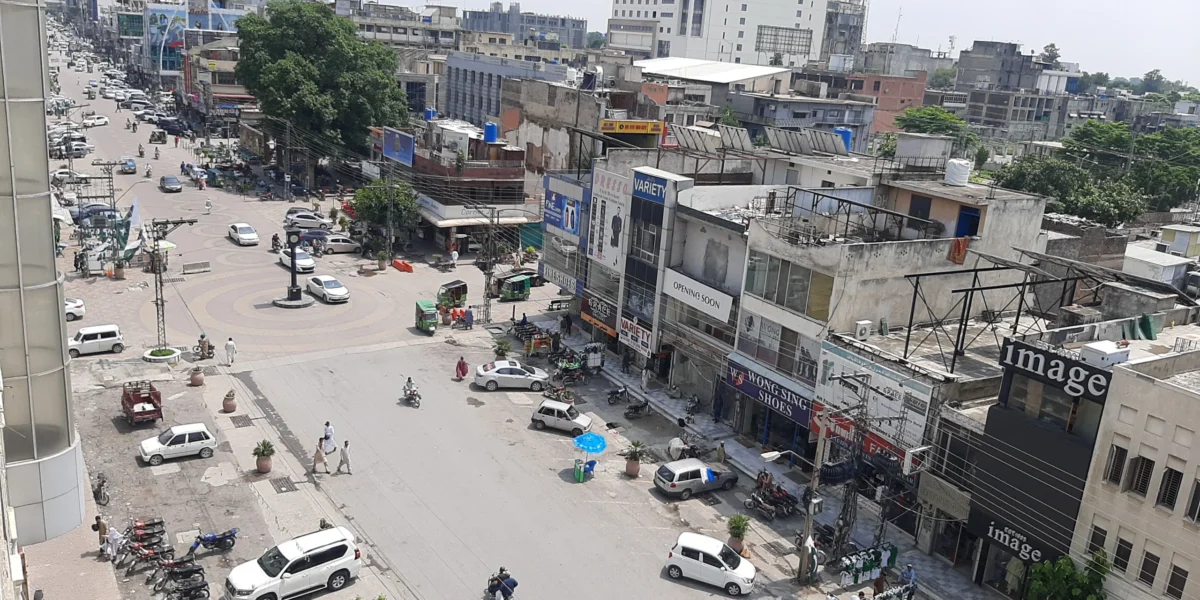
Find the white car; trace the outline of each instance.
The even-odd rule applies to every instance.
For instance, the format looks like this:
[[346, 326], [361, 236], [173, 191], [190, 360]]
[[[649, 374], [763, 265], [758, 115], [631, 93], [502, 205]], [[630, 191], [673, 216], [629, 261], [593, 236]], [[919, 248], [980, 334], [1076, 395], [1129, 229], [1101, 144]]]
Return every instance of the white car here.
[[139, 455], [144, 462], [152, 466], [157, 466], [167, 459], [198, 455], [206, 459], [212, 457], [217, 446], [216, 438], [210, 433], [205, 425], [201, 423], [174, 426], [165, 430], [157, 436], [142, 441], [139, 446]]
[[[296, 272], [314, 272], [316, 264], [315, 261], [308, 253], [300, 250], [296, 250]], [[280, 249], [278, 262], [285, 267], [290, 269], [292, 260], [290, 248]]]
[[756, 574], [756, 567], [723, 542], [712, 537], [690, 532], [685, 532], [680, 534], [675, 544], [669, 552], [666, 564], [667, 575], [674, 580], [688, 578], [722, 588], [729, 596], [736, 596], [752, 593]]
[[310, 212], [299, 212], [289, 215], [285, 219], [285, 227], [310, 228], [323, 228], [328, 229], [333, 225], [329, 219], [320, 217]]
[[345, 527], [334, 527], [313, 532], [282, 543], [268, 550], [258, 558], [234, 567], [227, 576], [223, 599], [243, 599], [252, 600], [285, 599], [302, 596], [320, 589], [339, 591], [358, 575], [361, 568], [361, 552], [356, 543], [354, 533]]
[[549, 375], [543, 370], [509, 360], [499, 360], [476, 367], [475, 384], [490, 391], [494, 391], [498, 388], [521, 388], [539, 392], [548, 385]]
[[98, 81], [94, 79], [88, 81], [88, 87], [94, 88], [98, 87]]
[[331, 303], [348, 301], [350, 294], [349, 290], [338, 280], [335, 277], [327, 275], [318, 275], [308, 278], [307, 283], [308, 291], [315, 296], [319, 296], [326, 302]]
[[548, 427], [570, 432], [573, 437], [577, 437], [592, 428], [592, 418], [581, 413], [572, 405], [552, 400], [544, 400], [535, 411], [531, 417], [531, 421], [535, 429], [542, 430]]
[[67, 321], [74, 321], [82, 318], [86, 313], [85, 302], [81, 299], [65, 298], [65, 316]]
[[259, 242], [259, 236], [251, 225], [244, 223], [236, 223], [229, 226], [227, 234], [230, 239], [240, 245], [257, 245]]
[[107, 87], [101, 92], [101, 96], [106, 99], [115, 99], [116, 89], [111, 87]]
[[76, 183], [82, 183], [86, 182], [90, 179], [90, 175], [64, 168], [50, 172], [51, 181], [57, 185]]
[[84, 119], [83, 122], [84, 127], [89, 127], [106, 126], [110, 124], [109, 117], [102, 115], [92, 115]]

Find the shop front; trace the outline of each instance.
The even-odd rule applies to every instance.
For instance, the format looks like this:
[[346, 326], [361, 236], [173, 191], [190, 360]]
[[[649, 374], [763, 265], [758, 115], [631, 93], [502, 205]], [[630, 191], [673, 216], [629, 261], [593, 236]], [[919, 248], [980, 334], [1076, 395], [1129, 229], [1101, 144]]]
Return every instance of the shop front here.
[[975, 556], [978, 545], [978, 537], [966, 528], [970, 513], [970, 496], [931, 472], [921, 472], [917, 497], [922, 509], [917, 538], [918, 548], [946, 561], [957, 570], [965, 571], [969, 576], [975, 562]]
[[809, 425], [812, 412], [813, 391], [770, 370], [738, 352], [734, 352], [726, 357], [725, 384], [730, 389], [735, 408], [734, 427], [739, 433], [761, 447], [782, 451], [787, 450], [802, 456], [808, 456]]
[[616, 305], [592, 292], [585, 290], [582, 296], [580, 315], [581, 319], [590, 330], [592, 342], [603, 343], [608, 350], [616, 353], [619, 349], [617, 343], [619, 336], [617, 328], [618, 310]]
[[1024, 598], [1032, 565], [1047, 560], [1055, 560], [1062, 554], [1053, 550], [1048, 544], [1033, 537], [1032, 533], [1008, 523], [978, 507], [972, 507], [967, 526], [967, 532], [977, 537], [981, 543], [980, 560], [976, 566], [975, 582], [992, 588], [1010, 598], [1017, 599]]

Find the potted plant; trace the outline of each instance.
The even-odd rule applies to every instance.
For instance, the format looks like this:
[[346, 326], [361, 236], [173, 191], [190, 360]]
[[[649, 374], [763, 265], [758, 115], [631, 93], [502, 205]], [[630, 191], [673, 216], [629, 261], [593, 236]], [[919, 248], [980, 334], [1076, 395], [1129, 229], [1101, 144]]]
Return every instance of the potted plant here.
[[497, 360], [504, 359], [508, 353], [512, 352], [513, 347], [511, 342], [504, 339], [496, 340], [493, 350]]
[[649, 456], [649, 448], [641, 441], [631, 441], [629, 446], [623, 454], [627, 460], [625, 469], [626, 475], [632, 478], [637, 478], [640, 473], [640, 465], [643, 460]]
[[382, 271], [386, 270], [389, 258], [388, 254], [386, 250], [381, 250], [376, 254], [377, 262], [378, 271]]
[[747, 515], [741, 514], [737, 514], [730, 517], [727, 522], [727, 530], [729, 534], [728, 545], [740, 554], [745, 554], [744, 538], [748, 530], [751, 521]]
[[194, 387], [202, 386], [204, 382], [204, 375], [203, 368], [199, 366], [193, 366], [190, 371], [190, 385]]
[[113, 278], [117, 280], [125, 280], [125, 262], [122, 260], [118, 260], [114, 262], [113, 274]]
[[339, 215], [339, 209], [335, 206], [330, 208], [328, 218], [333, 222], [337, 222]]
[[349, 226], [350, 222], [346, 216], [343, 215], [338, 218], [338, 224], [342, 232], [346, 232]]
[[256, 468], [259, 473], [265, 474], [270, 472], [272, 468], [272, 457], [275, 453], [275, 449], [272, 443], [266, 440], [262, 440], [252, 451], [253, 456], [256, 457]]
[[222, 408], [225, 413], [231, 413], [235, 412], [237, 408], [237, 404], [235, 396], [235, 390], [230, 389], [223, 398]]

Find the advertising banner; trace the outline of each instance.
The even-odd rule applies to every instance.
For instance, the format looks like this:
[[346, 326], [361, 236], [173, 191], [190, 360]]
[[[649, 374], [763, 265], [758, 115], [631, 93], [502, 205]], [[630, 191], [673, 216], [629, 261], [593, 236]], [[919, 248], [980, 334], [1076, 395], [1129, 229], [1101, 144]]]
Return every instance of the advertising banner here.
[[733, 302], [733, 297], [672, 269], [666, 269], [663, 285], [664, 293], [722, 322], [727, 322], [730, 316]]
[[1000, 364], [1004, 367], [1035, 380], [1062, 390], [1070, 396], [1085, 397], [1103, 404], [1106, 398], [1111, 380], [1111, 372], [1080, 362], [1076, 357], [1049, 349], [1006, 338], [1001, 349]]
[[117, 14], [117, 20], [118, 36], [123, 39], [139, 39], [144, 37], [144, 15], [140, 13], [130, 13], [122, 12]]
[[161, 62], [162, 74], [177, 75], [181, 66], [185, 31], [189, 27], [187, 7], [179, 5], [149, 4], [146, 10], [145, 27], [146, 52], [151, 60], [151, 69], [158, 70]]
[[554, 192], [547, 192], [543, 220], [547, 226], [558, 228], [571, 235], [578, 236], [582, 209], [582, 201]]
[[361, 171], [363, 175], [372, 180], [380, 179], [381, 175], [381, 171], [379, 166], [372, 162], [363, 160], [360, 164], [361, 166]]
[[[820, 373], [817, 389], [818, 400], [826, 407], [839, 409], [855, 405], [866, 399], [869, 417], [882, 419], [872, 425], [873, 429], [902, 452], [906, 449], [920, 446], [924, 435], [932, 392], [931, 387], [913, 379], [910, 375], [899, 373], [829, 342], [822, 344]], [[868, 380], [832, 379], [836, 376], [860, 374], [870, 375]]]
[[601, 133], [630, 134], [649, 134], [660, 135], [663, 131], [664, 123], [659, 121], [637, 120], [614, 120], [606, 119], [601, 121], [600, 128]]
[[628, 234], [625, 229], [632, 188], [630, 178], [597, 168], [593, 172], [591, 194], [591, 211], [586, 245], [588, 257], [619, 273], [623, 270], [623, 259], [624, 241]]
[[414, 145], [414, 139], [411, 135], [389, 127], [385, 127], [383, 137], [383, 153], [384, 157], [399, 163], [403, 165], [411, 167], [413, 163]]
[[761, 370], [750, 360], [735, 353], [727, 356], [726, 381], [732, 387], [807, 428], [810, 422], [812, 407], [812, 399], [808, 392], [791, 381], [768, 370]]
[[645, 200], [665, 205], [667, 186], [667, 180], [658, 177], [643, 173], [635, 172], [633, 183], [633, 196]]
[[582, 297], [581, 312], [581, 318], [595, 327], [603, 331], [612, 337], [618, 337], [618, 333], [616, 328], [617, 312], [616, 306], [592, 294], [588, 294]]
[[647, 358], [651, 357], [652, 345], [652, 331], [643, 327], [636, 321], [622, 316], [620, 320], [620, 326], [619, 338], [621, 342], [632, 348]]

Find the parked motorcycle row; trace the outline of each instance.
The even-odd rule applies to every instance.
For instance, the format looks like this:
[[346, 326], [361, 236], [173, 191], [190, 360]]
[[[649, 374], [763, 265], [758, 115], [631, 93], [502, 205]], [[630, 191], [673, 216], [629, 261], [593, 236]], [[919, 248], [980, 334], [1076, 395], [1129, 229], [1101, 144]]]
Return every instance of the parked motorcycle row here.
[[134, 521], [122, 531], [110, 530], [104, 552], [111, 559], [116, 569], [124, 568], [125, 577], [129, 577], [142, 568], [151, 567], [144, 584], [151, 586], [155, 593], [164, 592], [168, 600], [189, 600], [206, 599], [211, 596], [203, 565], [197, 564], [197, 553], [198, 549], [225, 551], [232, 549], [237, 541], [238, 529], [234, 528], [221, 533], [200, 533], [182, 557], [175, 557], [175, 549], [169, 541], [164, 519], [152, 518]]

